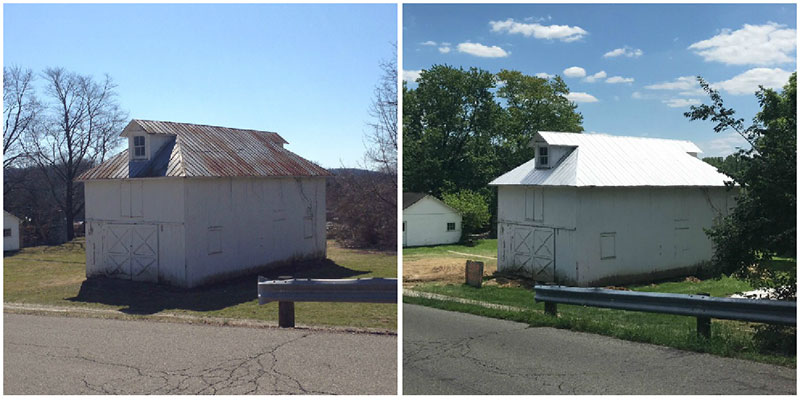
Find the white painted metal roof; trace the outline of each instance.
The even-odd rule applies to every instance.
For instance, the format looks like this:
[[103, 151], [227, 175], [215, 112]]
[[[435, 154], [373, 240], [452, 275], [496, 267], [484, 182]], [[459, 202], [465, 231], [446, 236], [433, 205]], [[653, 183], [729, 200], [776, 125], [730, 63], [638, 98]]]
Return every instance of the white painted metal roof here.
[[550, 160], [553, 167], [549, 169], [536, 169], [534, 158], [490, 182], [490, 185], [532, 185], [555, 186], [607, 186], [611, 187], [624, 186], [723, 186], [730, 178], [719, 172], [715, 168], [690, 154], [702, 152], [694, 143], [688, 141], [635, 137], [626, 137], [601, 134], [588, 134], [553, 132], [538, 132], [533, 141], [543, 141], [552, 146], [563, 146], [571, 148], [561, 160]]

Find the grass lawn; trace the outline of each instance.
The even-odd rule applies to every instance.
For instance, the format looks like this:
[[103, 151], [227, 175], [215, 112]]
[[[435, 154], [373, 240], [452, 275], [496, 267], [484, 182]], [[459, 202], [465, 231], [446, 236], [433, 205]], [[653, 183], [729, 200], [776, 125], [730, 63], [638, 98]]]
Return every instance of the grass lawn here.
[[472, 254], [497, 258], [497, 239], [481, 239], [476, 242], [475, 246], [467, 246], [458, 244], [448, 245], [404, 248], [403, 253], [404, 260], [407, 258], [416, 258], [432, 256], [452, 255], [455, 252], [468, 254]]
[[[698, 338], [696, 334], [696, 318], [681, 316], [566, 305], [558, 304], [559, 318], [554, 318], [543, 313], [543, 303], [535, 303], [533, 290], [517, 285], [508, 286], [491, 278], [485, 279], [486, 285], [478, 289], [460, 283], [424, 282], [414, 285], [413, 290], [522, 308], [524, 311], [508, 311], [449, 301], [406, 296], [403, 302], [516, 321], [536, 326], [547, 326], [606, 335], [626, 340], [662, 345], [681, 349], [747, 359], [792, 367], [796, 367], [796, 356], [792, 354], [777, 354], [760, 351], [753, 339], [754, 327], [760, 324], [712, 319], [712, 336], [709, 340]], [[640, 291], [691, 294], [707, 292], [714, 296], [725, 296], [752, 289], [747, 283], [733, 278], [724, 277], [700, 281], [695, 279], [631, 286], [627, 289]], [[436, 249], [426, 248], [427, 254], [438, 254]]]
[[[257, 302], [257, 273], [210, 286], [188, 290], [159, 285], [112, 279], [85, 279], [85, 254], [82, 238], [62, 245], [32, 247], [4, 257], [4, 302], [64, 306], [73, 306], [117, 310], [133, 316], [146, 316], [161, 313], [192, 316], [277, 321], [277, 302], [259, 306]], [[308, 262], [261, 272], [267, 278], [276, 278], [281, 275], [292, 275], [298, 278], [342, 278], [397, 277], [396, 253], [357, 250], [340, 248], [332, 241], [328, 241], [328, 259], [324, 261]], [[295, 303], [296, 323], [300, 325], [330, 325], [397, 331], [397, 304], [345, 303]]]

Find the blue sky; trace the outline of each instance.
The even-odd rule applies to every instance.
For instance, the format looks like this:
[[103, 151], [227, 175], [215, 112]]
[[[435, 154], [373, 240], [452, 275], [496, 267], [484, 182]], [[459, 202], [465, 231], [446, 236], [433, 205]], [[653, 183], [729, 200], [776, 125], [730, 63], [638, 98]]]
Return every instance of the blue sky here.
[[99, 78], [106, 72], [117, 82], [120, 103], [132, 118], [163, 120], [276, 131], [289, 141], [287, 148], [326, 167], [354, 166], [364, 153], [363, 136], [371, 119], [367, 112], [380, 74], [379, 62], [394, 56], [392, 44], [397, 41], [396, 4], [303, 5], [254, 4], [250, 5], [62, 5], [4, 4], [3, 64], [35, 69], [39, 72], [46, 67], [57, 66]]
[[529, 75], [559, 75], [566, 81], [583, 116], [585, 131], [632, 136], [644, 136], [691, 140], [699, 145], [706, 156], [727, 155], [746, 143], [733, 133], [714, 134], [711, 123], [689, 120], [682, 115], [691, 105], [709, 101], [691, 77], [701, 75], [721, 92], [726, 104], [749, 122], [759, 109], [754, 93], [759, 83], [769, 87], [781, 87], [796, 68], [796, 8], [795, 4], [671, 5], [588, 5], [584, 4], [444, 5], [406, 4], [403, 8], [403, 75], [413, 89], [417, 72], [438, 63], [467, 68], [475, 66], [494, 72], [504, 69], [518, 70]]

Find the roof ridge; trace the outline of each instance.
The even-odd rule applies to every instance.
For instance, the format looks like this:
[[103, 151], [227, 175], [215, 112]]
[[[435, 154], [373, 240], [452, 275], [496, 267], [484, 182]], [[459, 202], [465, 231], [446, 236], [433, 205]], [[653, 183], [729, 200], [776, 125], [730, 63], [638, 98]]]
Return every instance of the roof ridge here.
[[685, 142], [695, 144], [691, 140], [681, 139], [656, 138], [650, 137], [632, 136], [611, 134], [607, 133], [596, 133], [574, 132], [550, 131], [538, 131], [542, 133], [558, 134], [581, 135], [588, 137], [596, 136], [600, 136], [612, 138], [631, 139], [653, 140], [657, 140], [679, 142]]
[[134, 118], [133, 121], [151, 122], [173, 124], [178, 124], [187, 125], [200, 126], [214, 128], [219, 128], [235, 130], [240, 131], [245, 131], [264, 132], [268, 133], [279, 134], [277, 132], [258, 129], [240, 128], [236, 128], [228, 127], [220, 125], [215, 125], [192, 123], [184, 122], [168, 121], [160, 120], [140, 119]]

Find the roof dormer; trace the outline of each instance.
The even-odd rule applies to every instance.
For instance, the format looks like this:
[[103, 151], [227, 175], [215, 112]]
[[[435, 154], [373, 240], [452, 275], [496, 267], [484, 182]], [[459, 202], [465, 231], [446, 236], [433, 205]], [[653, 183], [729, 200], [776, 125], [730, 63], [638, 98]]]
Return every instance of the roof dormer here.
[[536, 168], [545, 169], [550, 168], [552, 160], [550, 152], [550, 146], [545, 142], [540, 142], [535, 144], [535, 150]]
[[137, 120], [133, 120], [125, 127], [120, 136], [127, 138], [128, 142], [128, 156], [129, 162], [145, 162], [153, 159], [160, 148], [171, 139], [174, 135], [161, 134], [148, 132], [139, 124]]

